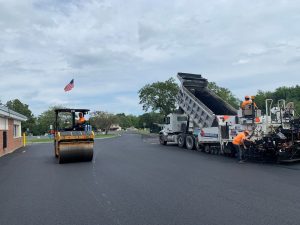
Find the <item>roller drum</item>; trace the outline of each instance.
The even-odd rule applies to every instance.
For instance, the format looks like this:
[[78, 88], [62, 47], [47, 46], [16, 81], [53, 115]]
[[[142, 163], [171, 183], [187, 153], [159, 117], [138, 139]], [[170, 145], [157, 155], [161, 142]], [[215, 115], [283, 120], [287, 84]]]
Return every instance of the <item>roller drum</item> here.
[[91, 161], [93, 158], [93, 148], [94, 142], [90, 141], [88, 142], [65, 142], [59, 143], [59, 162], [60, 164], [65, 163], [77, 161]]

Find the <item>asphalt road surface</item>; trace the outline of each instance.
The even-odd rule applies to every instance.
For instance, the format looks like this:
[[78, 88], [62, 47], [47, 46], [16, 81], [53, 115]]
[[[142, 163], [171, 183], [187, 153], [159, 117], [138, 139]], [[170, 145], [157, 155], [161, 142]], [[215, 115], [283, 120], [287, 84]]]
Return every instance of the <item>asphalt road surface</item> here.
[[253, 225], [300, 224], [300, 164], [285, 165], [259, 164], [252, 163], [238, 164], [234, 159], [181, 149], [175, 146], [160, 146], [155, 139], [144, 138], [136, 134], [125, 134], [120, 137], [102, 140], [96, 140], [94, 161], [87, 163], [58, 164], [54, 157], [52, 144], [37, 144], [22, 148], [13, 153], [0, 158], [0, 225], [18, 224], [43, 225], [92, 225], [96, 224], [111, 225], [153, 225], [195, 225], [200, 224], [211, 225], [215, 224], [242, 225], [246, 224]]

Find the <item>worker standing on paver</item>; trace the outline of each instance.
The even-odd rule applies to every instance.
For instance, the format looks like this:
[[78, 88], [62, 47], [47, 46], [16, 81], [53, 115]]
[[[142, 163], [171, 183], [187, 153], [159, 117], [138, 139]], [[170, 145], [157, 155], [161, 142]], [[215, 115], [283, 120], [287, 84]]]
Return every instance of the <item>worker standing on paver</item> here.
[[244, 158], [244, 149], [245, 145], [244, 144], [245, 140], [250, 141], [247, 137], [248, 135], [249, 137], [249, 131], [247, 130], [244, 131], [239, 133], [233, 140], [233, 142], [232, 142], [235, 148], [237, 153], [237, 157], [239, 161], [237, 162], [242, 163], [243, 163], [245, 159]]
[[[242, 102], [241, 107], [243, 110], [245, 109], [247, 105], [251, 105], [252, 103], [252, 101], [249, 96], [245, 96], [245, 100]], [[257, 108], [257, 104], [256, 106], [255, 101], [253, 104], [254, 108]]]

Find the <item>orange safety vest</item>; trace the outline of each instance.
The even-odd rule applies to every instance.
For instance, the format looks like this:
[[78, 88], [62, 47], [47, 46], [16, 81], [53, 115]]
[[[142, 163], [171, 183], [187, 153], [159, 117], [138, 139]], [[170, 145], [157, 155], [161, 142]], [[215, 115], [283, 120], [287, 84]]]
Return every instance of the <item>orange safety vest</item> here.
[[82, 123], [84, 123], [86, 121], [84, 117], [80, 117], [82, 118], [79, 118], [79, 122]]
[[235, 138], [234, 138], [232, 143], [235, 145], [242, 145], [244, 141], [246, 138], [246, 136], [244, 132], [239, 133]]
[[[246, 105], [252, 104], [252, 100], [246, 100], [242, 102], [241, 107], [243, 109], [245, 109]], [[254, 102], [254, 107], [257, 107], [255, 103]]]

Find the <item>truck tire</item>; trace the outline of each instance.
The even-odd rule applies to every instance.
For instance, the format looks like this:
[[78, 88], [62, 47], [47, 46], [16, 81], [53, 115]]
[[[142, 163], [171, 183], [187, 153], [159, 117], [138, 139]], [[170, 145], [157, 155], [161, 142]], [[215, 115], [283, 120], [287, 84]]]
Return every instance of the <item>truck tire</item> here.
[[208, 154], [211, 154], [211, 149], [209, 145], [204, 145], [204, 152]]
[[161, 145], [166, 145], [167, 143], [167, 141], [165, 141], [163, 134], [160, 134], [159, 136], [159, 140]]
[[229, 144], [225, 145], [224, 146], [223, 152], [225, 156], [231, 156], [234, 151], [234, 147], [233, 147], [232, 143], [227, 143]]
[[185, 140], [186, 142], [186, 146], [188, 150], [193, 150], [195, 146], [195, 140], [193, 136], [189, 135], [187, 135]]
[[185, 146], [185, 139], [183, 134], [179, 134], [178, 136], [177, 143], [178, 141], [178, 146], [182, 148], [186, 147]]

